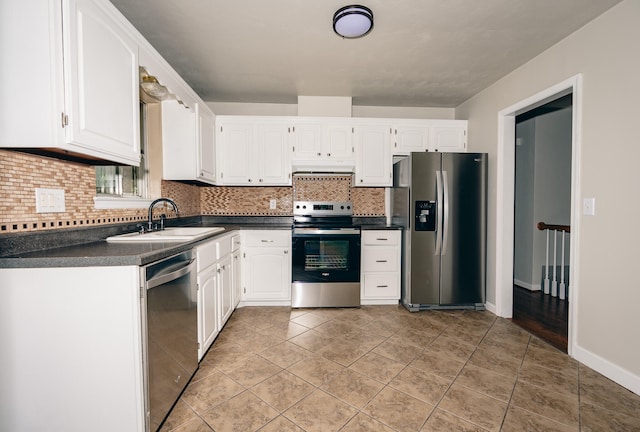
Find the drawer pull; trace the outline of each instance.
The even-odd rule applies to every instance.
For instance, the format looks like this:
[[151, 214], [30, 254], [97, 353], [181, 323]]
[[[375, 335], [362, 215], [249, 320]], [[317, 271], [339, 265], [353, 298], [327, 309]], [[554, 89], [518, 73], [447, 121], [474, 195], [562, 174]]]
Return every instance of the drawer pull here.
[[381, 263], [385, 263], [388, 261], [386, 260], [376, 260], [376, 262]]
[[388, 288], [388, 285], [378, 285], [375, 287], [380, 288]]
[[389, 239], [385, 238], [376, 238], [376, 240], [381, 241], [386, 241]]
[[271, 243], [275, 241], [273, 240], [263, 240], [265, 239], [261, 240], [261, 242], [266, 243]]

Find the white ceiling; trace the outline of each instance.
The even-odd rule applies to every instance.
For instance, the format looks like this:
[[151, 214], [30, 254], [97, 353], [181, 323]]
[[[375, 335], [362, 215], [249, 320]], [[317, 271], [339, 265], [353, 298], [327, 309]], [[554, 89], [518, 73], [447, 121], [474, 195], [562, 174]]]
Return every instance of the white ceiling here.
[[352, 96], [354, 105], [454, 107], [537, 55], [620, 1], [610, 0], [358, 0], [373, 11], [375, 24], [372, 32], [363, 38], [349, 40], [338, 37], [332, 30], [332, 18], [335, 10], [352, 3], [348, 1], [328, 0], [110, 0], [133, 24], [205, 101], [232, 102], [297, 103], [297, 96]]

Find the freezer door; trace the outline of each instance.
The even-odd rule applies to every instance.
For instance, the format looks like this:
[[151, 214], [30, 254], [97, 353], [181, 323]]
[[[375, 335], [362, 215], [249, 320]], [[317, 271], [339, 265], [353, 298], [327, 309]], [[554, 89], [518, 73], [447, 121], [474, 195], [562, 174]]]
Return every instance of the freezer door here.
[[486, 235], [486, 209], [487, 155], [476, 153], [442, 153], [442, 170], [444, 189], [444, 206], [445, 221], [443, 225], [442, 265], [440, 299], [440, 305], [484, 303], [485, 299]]
[[[439, 304], [440, 268], [439, 244], [440, 224], [438, 206], [438, 173], [441, 169], [441, 153], [411, 153], [411, 157], [410, 220], [410, 234], [407, 238], [408, 245], [405, 250], [409, 256], [410, 266], [408, 280], [410, 288], [405, 303], [416, 305], [421, 304]], [[426, 209], [437, 211], [435, 217], [431, 212], [427, 219], [421, 219], [425, 223], [420, 223], [421, 213]], [[431, 221], [434, 226], [431, 230]]]

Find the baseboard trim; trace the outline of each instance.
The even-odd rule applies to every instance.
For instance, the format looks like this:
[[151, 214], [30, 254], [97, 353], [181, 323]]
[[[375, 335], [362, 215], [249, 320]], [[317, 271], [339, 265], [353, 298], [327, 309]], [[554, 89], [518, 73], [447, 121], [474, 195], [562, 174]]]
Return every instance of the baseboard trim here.
[[594, 353], [578, 345], [574, 345], [572, 351], [574, 358], [582, 363], [598, 372], [636, 394], [640, 395], [640, 376], [636, 375], [629, 371]]
[[488, 302], [486, 302], [485, 305], [486, 310], [492, 312], [492, 313], [497, 315], [496, 311], [497, 311], [496, 305], [492, 303]]
[[533, 284], [519, 280], [520, 279], [514, 279], [514, 285], [527, 289], [531, 291], [541, 291], [541, 285], [539, 284]]

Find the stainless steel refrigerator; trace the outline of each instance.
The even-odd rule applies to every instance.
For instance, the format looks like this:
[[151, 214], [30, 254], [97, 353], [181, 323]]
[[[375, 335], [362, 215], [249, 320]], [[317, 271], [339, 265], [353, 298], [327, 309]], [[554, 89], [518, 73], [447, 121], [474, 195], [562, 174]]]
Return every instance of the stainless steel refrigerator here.
[[483, 310], [485, 301], [487, 153], [445, 153], [425, 152], [411, 154], [394, 162], [394, 185], [391, 192], [392, 222], [403, 226], [402, 263], [402, 303], [410, 311], [430, 309], [472, 309]]

